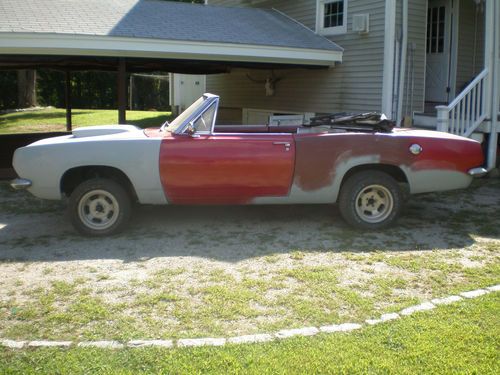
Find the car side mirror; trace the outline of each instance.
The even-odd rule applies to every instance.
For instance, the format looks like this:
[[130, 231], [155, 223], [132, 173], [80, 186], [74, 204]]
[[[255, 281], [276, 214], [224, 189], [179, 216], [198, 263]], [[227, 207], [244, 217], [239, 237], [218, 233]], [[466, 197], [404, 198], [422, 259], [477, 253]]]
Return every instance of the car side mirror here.
[[191, 120], [188, 125], [186, 129], [186, 132], [189, 136], [195, 138], [200, 136], [197, 134], [196, 133], [196, 128], [195, 128], [193, 123]]

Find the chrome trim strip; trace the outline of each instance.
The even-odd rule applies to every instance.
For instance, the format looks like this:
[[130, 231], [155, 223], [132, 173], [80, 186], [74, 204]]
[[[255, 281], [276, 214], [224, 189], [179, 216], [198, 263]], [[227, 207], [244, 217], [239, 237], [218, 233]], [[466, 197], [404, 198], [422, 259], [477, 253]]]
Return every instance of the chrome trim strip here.
[[10, 182], [10, 186], [16, 190], [21, 190], [29, 188], [32, 184], [32, 181], [27, 179], [26, 179], [19, 178], [15, 179]]
[[473, 168], [471, 169], [467, 172], [470, 176], [475, 177], [481, 177], [488, 173], [488, 172], [485, 168], [481, 167], [476, 167], [478, 168]]
[[250, 132], [215, 132], [210, 135], [218, 136], [222, 136], [226, 135], [231, 136], [252, 135], [266, 136], [270, 136], [283, 135], [283, 136], [297, 134], [295, 133], [275, 133], [271, 132], [265, 133], [260, 133], [254, 132], [256, 133]]

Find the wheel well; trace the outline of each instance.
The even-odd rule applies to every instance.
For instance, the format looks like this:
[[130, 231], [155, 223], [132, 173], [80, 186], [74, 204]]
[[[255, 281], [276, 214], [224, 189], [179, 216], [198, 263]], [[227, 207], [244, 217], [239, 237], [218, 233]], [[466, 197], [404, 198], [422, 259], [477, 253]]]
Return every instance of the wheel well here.
[[61, 192], [67, 196], [70, 196], [71, 194], [78, 185], [84, 181], [94, 178], [108, 178], [113, 180], [124, 186], [132, 199], [137, 201], [137, 196], [134, 188], [130, 180], [124, 172], [117, 168], [105, 166], [84, 166], [72, 168], [65, 172], [61, 179], [60, 187]]
[[343, 177], [341, 187], [347, 179], [353, 175], [359, 172], [368, 170], [373, 171], [378, 171], [383, 172], [389, 175], [394, 178], [398, 182], [407, 184], [408, 182], [407, 178], [404, 172], [398, 167], [393, 165], [381, 164], [364, 164], [366, 165], [361, 165], [354, 167], [347, 172]]

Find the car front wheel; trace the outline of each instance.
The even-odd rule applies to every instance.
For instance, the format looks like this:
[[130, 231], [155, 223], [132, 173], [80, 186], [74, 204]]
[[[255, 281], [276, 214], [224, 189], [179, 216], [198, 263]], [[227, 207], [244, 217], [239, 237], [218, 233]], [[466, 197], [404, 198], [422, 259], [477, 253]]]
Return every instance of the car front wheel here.
[[70, 197], [69, 204], [69, 209], [71, 220], [74, 226], [81, 234], [95, 236], [104, 236], [116, 233], [123, 229], [130, 217], [131, 209], [131, 200], [126, 190], [116, 182], [112, 180], [103, 178], [95, 178], [83, 182], [75, 188]]
[[379, 171], [364, 171], [352, 175], [342, 186], [339, 197], [339, 206], [340, 212], [346, 222], [355, 227], [361, 229], [378, 229], [386, 227], [392, 224], [397, 218], [401, 212], [403, 201], [403, 195], [397, 181], [387, 174]]

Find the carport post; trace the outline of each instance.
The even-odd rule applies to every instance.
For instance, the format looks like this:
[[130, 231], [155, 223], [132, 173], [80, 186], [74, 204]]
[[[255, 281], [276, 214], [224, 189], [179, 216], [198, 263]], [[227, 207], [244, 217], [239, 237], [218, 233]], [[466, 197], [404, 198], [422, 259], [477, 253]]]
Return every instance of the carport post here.
[[72, 128], [72, 115], [71, 111], [72, 107], [71, 102], [71, 78], [70, 71], [66, 69], [65, 74], [65, 94], [66, 116], [66, 130], [71, 132]]
[[125, 59], [120, 57], [118, 65], [117, 87], [118, 95], [118, 120], [119, 124], [126, 124], [126, 116], [127, 94], [127, 87], [126, 68]]

